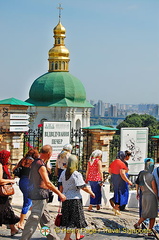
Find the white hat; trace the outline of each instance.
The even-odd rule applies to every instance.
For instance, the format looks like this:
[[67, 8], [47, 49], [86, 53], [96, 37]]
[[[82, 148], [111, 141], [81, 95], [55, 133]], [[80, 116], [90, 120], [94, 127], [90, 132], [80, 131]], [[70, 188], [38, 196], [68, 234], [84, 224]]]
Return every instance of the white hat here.
[[63, 149], [71, 151], [72, 149], [72, 145], [70, 144], [65, 144], [63, 147]]

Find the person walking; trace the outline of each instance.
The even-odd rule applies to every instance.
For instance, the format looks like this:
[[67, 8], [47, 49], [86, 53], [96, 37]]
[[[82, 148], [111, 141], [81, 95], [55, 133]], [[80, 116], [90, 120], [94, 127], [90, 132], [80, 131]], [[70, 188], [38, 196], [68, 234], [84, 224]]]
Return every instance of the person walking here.
[[[2, 224], [7, 224], [10, 226], [11, 232], [11, 236], [13, 236], [18, 233], [18, 230], [15, 224], [19, 222], [20, 218], [17, 216], [15, 214], [10, 204], [8, 196], [0, 196], [0, 226], [2, 226]], [[11, 176], [8, 168], [10, 159], [10, 152], [6, 150], [2, 150], [1, 152], [0, 150], [0, 185], [2, 185], [9, 184], [9, 183], [13, 184], [15, 183], [13, 179], [11, 179]]]
[[70, 144], [66, 144], [64, 145], [62, 150], [58, 156], [56, 161], [55, 172], [55, 176], [59, 177], [58, 178], [58, 180], [63, 170], [66, 169], [69, 156], [71, 155], [72, 147], [72, 145]]
[[47, 226], [48, 227], [50, 231], [48, 235], [47, 234], [47, 239], [52, 240], [60, 240], [60, 239], [57, 235], [54, 229], [54, 224], [49, 213], [47, 206], [49, 195], [49, 190], [53, 191], [55, 193], [60, 197], [61, 201], [65, 201], [66, 197], [53, 185], [49, 179], [47, 170], [46, 165], [52, 154], [52, 147], [49, 145], [45, 145], [41, 148], [40, 153], [40, 158], [35, 159], [32, 164], [31, 167], [29, 179], [30, 179], [29, 196], [30, 199], [32, 199], [32, 206], [31, 213], [24, 227], [24, 229], [22, 235], [21, 240], [27, 240], [31, 238], [37, 227], [40, 222], [41, 227]]
[[128, 169], [128, 165], [126, 161], [128, 161], [131, 155], [132, 154], [128, 151], [119, 151], [116, 159], [110, 164], [109, 169], [109, 173], [111, 174], [111, 178], [114, 192], [114, 194], [113, 198], [110, 199], [110, 203], [113, 208], [112, 210], [114, 211], [115, 215], [120, 215], [120, 206], [124, 206], [127, 204], [129, 195], [128, 184], [132, 186], [132, 182], [128, 179], [128, 173], [127, 175]]
[[69, 159], [68, 157], [68, 162], [67, 167], [62, 173], [59, 179], [60, 187], [60, 191], [66, 196], [67, 200], [62, 203], [62, 221], [61, 226], [66, 228], [66, 232], [64, 240], [73, 240], [70, 238], [71, 234], [71, 229], [75, 229], [76, 240], [82, 239], [85, 235], [80, 235], [80, 233], [79, 229], [84, 228], [87, 226], [84, 215], [82, 203], [82, 196], [80, 192], [80, 189], [90, 194], [93, 199], [95, 196], [91, 189], [86, 186], [86, 184], [83, 179], [82, 174], [77, 171], [78, 167], [78, 161], [77, 156], [73, 155], [70, 155]]
[[91, 155], [87, 165], [86, 178], [85, 182], [87, 183], [89, 182], [91, 188], [95, 195], [95, 198], [90, 197], [90, 204], [88, 210], [89, 211], [93, 211], [92, 207], [94, 206], [92, 205], [96, 205], [96, 209], [100, 211], [101, 197], [102, 199], [101, 188], [103, 180], [102, 166], [101, 161], [102, 155], [102, 151], [97, 149], [98, 150], [93, 151]]
[[32, 205], [32, 201], [31, 200], [28, 196], [29, 177], [30, 169], [31, 169], [31, 165], [34, 160], [35, 159], [39, 157], [39, 152], [35, 149], [31, 148], [26, 154], [18, 163], [13, 170], [13, 175], [14, 173], [14, 171], [20, 167], [21, 168], [20, 173], [19, 187], [23, 195], [23, 205], [20, 217], [20, 220], [18, 224], [18, 228], [21, 230], [25, 229], [24, 228], [24, 221], [27, 213]]
[[[141, 224], [148, 218], [150, 219], [149, 225], [149, 229], [152, 230], [155, 222], [155, 219], [158, 215], [158, 205], [157, 192], [157, 188], [154, 176], [153, 177], [152, 173], [154, 166], [154, 160], [151, 158], [147, 158], [144, 160], [145, 164], [145, 170], [139, 172], [139, 173], [138, 177], [136, 181], [137, 187], [137, 199], [139, 199], [139, 191], [141, 188], [142, 195], [141, 212], [141, 216], [137, 223], [135, 225], [134, 223], [134, 228], [139, 229]], [[151, 235], [151, 233], [148, 233], [148, 235]]]

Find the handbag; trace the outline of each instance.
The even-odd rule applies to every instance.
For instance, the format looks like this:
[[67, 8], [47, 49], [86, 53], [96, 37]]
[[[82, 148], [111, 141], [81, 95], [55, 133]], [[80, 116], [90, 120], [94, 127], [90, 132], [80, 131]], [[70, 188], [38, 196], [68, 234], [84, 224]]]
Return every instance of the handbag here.
[[20, 178], [22, 173], [22, 167], [17, 167], [19, 168], [16, 168], [13, 172], [14, 175]]
[[0, 196], [4, 196], [2, 197], [13, 195], [14, 193], [14, 189], [12, 185], [13, 184], [7, 184], [3, 185], [0, 185]]
[[62, 222], [62, 213], [58, 213], [55, 219], [55, 226], [60, 227]]
[[61, 203], [60, 201], [59, 210], [58, 208], [58, 213], [55, 219], [55, 224], [54, 222], [55, 226], [60, 227], [62, 222], [62, 218], [61, 207]]

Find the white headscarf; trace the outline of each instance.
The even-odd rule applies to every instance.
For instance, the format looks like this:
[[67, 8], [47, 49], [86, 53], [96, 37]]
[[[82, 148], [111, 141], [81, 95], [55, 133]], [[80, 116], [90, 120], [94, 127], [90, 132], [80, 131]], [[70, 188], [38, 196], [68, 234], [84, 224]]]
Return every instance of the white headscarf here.
[[102, 156], [102, 151], [98, 149], [95, 150], [95, 152], [94, 150], [90, 156], [89, 160], [90, 162], [94, 162], [95, 158], [100, 157], [98, 156]]
[[66, 144], [63, 146], [63, 150], [67, 150], [72, 151], [72, 145], [70, 144]]

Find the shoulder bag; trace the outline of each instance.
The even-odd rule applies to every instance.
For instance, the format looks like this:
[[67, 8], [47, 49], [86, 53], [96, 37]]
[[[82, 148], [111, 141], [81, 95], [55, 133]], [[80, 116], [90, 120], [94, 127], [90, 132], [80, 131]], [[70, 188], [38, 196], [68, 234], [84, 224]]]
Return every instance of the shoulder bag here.
[[14, 189], [12, 184], [6, 184], [4, 185], [0, 185], [0, 196], [4, 196], [2, 197], [13, 195], [14, 193]]

